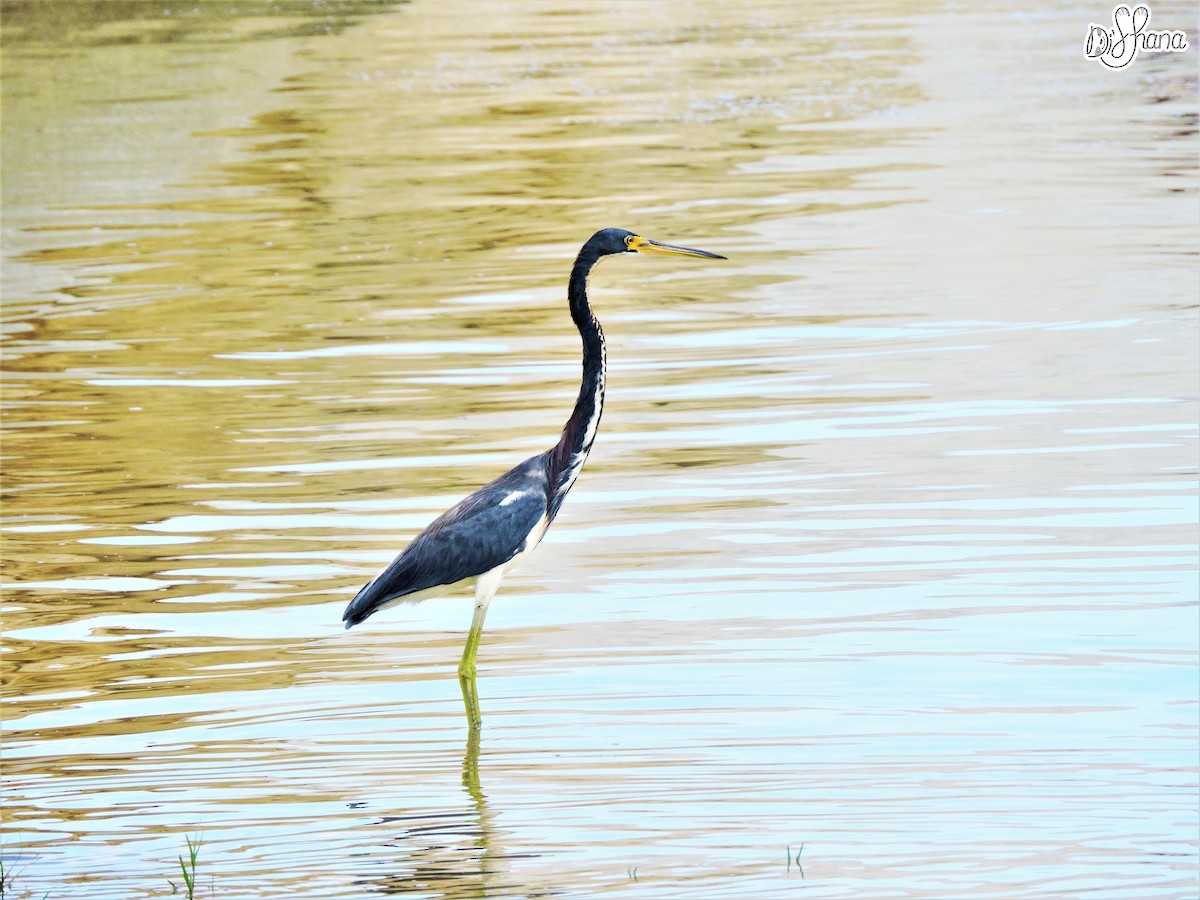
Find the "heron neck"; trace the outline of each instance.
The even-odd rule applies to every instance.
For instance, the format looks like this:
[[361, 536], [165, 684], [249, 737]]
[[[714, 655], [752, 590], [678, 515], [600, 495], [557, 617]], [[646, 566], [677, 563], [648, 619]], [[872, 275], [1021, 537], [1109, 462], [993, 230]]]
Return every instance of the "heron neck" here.
[[600, 257], [581, 252], [572, 270], [568, 290], [570, 312], [582, 339], [582, 380], [577, 400], [559, 441], [550, 453], [552, 480], [551, 517], [556, 514], [563, 499], [577, 477], [595, 439], [603, 408], [606, 370], [605, 343], [602, 330], [591, 309], [587, 292], [588, 275]]

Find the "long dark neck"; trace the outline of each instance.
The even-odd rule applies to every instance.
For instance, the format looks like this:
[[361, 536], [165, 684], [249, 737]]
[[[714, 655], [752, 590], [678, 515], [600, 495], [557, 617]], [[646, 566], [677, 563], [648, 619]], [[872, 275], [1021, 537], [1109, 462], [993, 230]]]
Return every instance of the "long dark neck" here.
[[588, 275], [600, 257], [585, 246], [576, 259], [569, 281], [568, 294], [571, 315], [581, 335], [583, 350], [583, 369], [581, 387], [574, 407], [558, 443], [548, 454], [552, 493], [549, 514], [553, 518], [587, 458], [596, 435], [603, 408], [606, 370], [605, 343], [602, 330], [591, 310], [587, 293]]

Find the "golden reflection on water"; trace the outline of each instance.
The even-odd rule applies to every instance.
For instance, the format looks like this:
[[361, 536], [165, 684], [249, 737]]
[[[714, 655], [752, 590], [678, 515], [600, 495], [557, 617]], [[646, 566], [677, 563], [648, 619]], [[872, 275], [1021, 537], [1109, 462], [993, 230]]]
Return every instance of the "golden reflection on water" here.
[[[4, 849], [33, 897], [156, 896], [189, 834], [202, 833], [215, 896], [598, 896], [967, 895], [1097, 891], [1106, 896], [1181, 897], [1192, 888], [1195, 718], [1195, 499], [1196, 95], [1187, 57], [1145, 58], [1124, 82], [1078, 56], [1087, 16], [1078, 10], [751, 3], [489, 4], [487, 21], [436, 4], [356, 4], [4, 4]], [[727, 252], [721, 271], [609, 261], [592, 281], [610, 344], [610, 402], [593, 459], [542, 550], [504, 585], [479, 654], [484, 733], [467, 733], [452, 673], [469, 620], [468, 601], [421, 605], [347, 635], [336, 621], [352, 589], [443, 507], [555, 437], [577, 388], [578, 346], [561, 298], [577, 244], [605, 224]], [[1155, 4], [1155, 27], [1196, 27], [1188, 8]], [[805, 842], [803, 886], [781, 855]]]

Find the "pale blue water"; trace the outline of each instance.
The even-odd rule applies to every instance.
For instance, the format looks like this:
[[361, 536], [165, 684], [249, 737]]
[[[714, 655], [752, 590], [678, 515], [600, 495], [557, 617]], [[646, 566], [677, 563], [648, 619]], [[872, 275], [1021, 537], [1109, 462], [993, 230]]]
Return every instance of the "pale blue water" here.
[[[199, 897], [264, 897], [1004, 897], [1193, 898], [1200, 870], [1197, 506], [1197, 107], [1194, 56], [1146, 57], [1117, 74], [1081, 57], [1086, 24], [1105, 10], [793, 5], [639, 4], [636, 19], [581, 4], [490, 4], [487, 25], [432, 3], [315, 14], [307, 6], [124, 19], [22, 31], [5, 11], [4, 859], [16, 897], [128, 898], [166, 896], [187, 836], [202, 836]], [[609, 401], [593, 457], [540, 550], [508, 578], [490, 612], [479, 663], [484, 726], [474, 762], [454, 673], [470, 618], [468, 597], [395, 608], [346, 633], [339, 620], [346, 600], [422, 526], [469, 490], [555, 440], [578, 383], [578, 346], [561, 298], [571, 254], [601, 224], [727, 253], [728, 263], [609, 260], [591, 281], [609, 343]], [[1193, 9], [1154, 4], [1154, 27], [1197, 28]]]

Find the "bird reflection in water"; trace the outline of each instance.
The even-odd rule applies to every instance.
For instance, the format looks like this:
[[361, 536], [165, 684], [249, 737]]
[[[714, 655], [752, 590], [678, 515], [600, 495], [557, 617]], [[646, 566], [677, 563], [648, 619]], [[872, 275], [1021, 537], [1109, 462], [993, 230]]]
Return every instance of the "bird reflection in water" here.
[[[509, 862], [519, 858], [533, 858], [536, 854], [508, 854], [503, 849], [504, 831], [498, 828], [481, 785], [479, 774], [480, 728], [469, 728], [462, 770], [462, 784], [470, 801], [455, 811], [440, 810], [416, 815], [383, 816], [373, 826], [400, 830], [383, 843], [397, 852], [397, 858], [390, 872], [371, 878], [358, 880], [357, 886], [367, 892], [388, 895], [452, 898], [507, 896], [531, 896], [527, 886], [509, 871]], [[540, 891], [538, 896], [551, 896], [554, 891]]]

